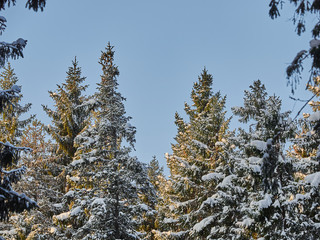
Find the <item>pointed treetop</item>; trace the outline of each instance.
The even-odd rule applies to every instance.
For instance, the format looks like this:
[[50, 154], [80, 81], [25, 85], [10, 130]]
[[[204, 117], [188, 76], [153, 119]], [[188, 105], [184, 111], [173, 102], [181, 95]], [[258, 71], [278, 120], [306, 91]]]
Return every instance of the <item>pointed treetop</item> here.
[[[118, 67], [114, 65], [114, 49], [113, 51], [114, 46], [111, 46], [109, 41], [108, 44], [104, 51], [101, 51], [101, 56], [99, 62], [99, 63], [102, 67], [102, 70], [104, 75], [101, 76], [101, 84], [104, 84], [105, 81], [110, 81], [110, 80], [114, 82], [115, 86], [117, 86], [117, 84], [116, 77], [119, 76], [119, 72]], [[108, 75], [111, 77], [107, 78], [104, 76], [106, 73], [110, 73]]]
[[197, 107], [197, 112], [199, 113], [203, 111], [212, 95], [212, 88], [211, 88], [213, 81], [212, 75], [208, 73], [207, 69], [205, 67], [201, 74], [202, 75], [198, 77], [198, 82], [195, 82], [192, 90], [191, 97], [192, 101], [193, 99], [193, 106]]

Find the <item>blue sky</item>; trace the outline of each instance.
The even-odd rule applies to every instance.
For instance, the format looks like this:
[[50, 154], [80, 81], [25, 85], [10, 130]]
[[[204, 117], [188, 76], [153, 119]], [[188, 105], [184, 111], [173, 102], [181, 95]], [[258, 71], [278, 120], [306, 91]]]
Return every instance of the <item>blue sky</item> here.
[[[132, 122], [137, 128], [137, 139], [135, 155], [143, 162], [149, 162], [155, 154], [161, 165], [165, 165], [164, 153], [172, 151], [169, 143], [173, 143], [176, 132], [174, 117], [175, 112], [183, 113], [184, 102], [189, 101], [191, 89], [198, 76], [205, 66], [214, 78], [214, 91], [220, 90], [227, 98], [228, 115], [231, 115], [230, 107], [242, 105], [243, 92], [255, 80], [260, 79], [266, 86], [269, 93], [281, 96], [284, 102], [284, 110], [298, 110], [302, 104], [294, 105], [293, 101], [289, 100], [290, 88], [286, 86], [285, 69], [299, 50], [307, 49], [311, 34], [307, 31], [301, 38], [296, 35], [290, 17], [292, 17], [289, 6], [279, 19], [271, 20], [268, 15], [268, 1], [258, 0], [241, 1], [237, 0], [224, 1], [202, 0], [164, 0], [160, 1], [140, 0], [98, 0], [94, 1], [74, 0], [48, 0], [44, 12], [35, 13], [24, 8], [25, 1], [19, 0], [17, 5], [1, 12], [7, 20], [7, 29], [2, 36], [2, 41], [13, 41], [20, 37], [28, 40], [28, 44], [24, 52], [25, 58], [11, 62], [19, 78], [25, 101], [33, 104], [31, 112], [46, 124], [50, 123], [42, 109], [41, 104], [53, 106], [47, 90], [56, 90], [56, 85], [64, 82], [67, 70], [76, 55], [89, 86], [87, 94], [91, 94], [95, 91], [101, 71], [98, 61], [101, 52], [109, 40], [115, 47], [115, 59], [120, 71], [119, 90], [127, 100], [125, 104], [128, 115], [133, 117]], [[304, 90], [304, 80], [295, 97], [305, 98], [309, 95]], [[230, 128], [239, 126], [235, 118]]]

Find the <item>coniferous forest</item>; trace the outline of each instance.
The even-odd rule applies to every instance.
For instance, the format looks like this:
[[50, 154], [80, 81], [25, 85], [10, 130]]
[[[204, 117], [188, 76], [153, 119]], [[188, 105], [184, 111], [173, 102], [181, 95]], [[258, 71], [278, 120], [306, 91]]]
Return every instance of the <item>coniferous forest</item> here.
[[[190, 99], [186, 95], [184, 110], [178, 109], [175, 115], [176, 134], [166, 157], [166, 163], [170, 172], [168, 177], [155, 155], [146, 164], [134, 155], [137, 128], [131, 124], [132, 118], [126, 113], [125, 104], [126, 99], [119, 90], [120, 68], [117, 64], [116, 47], [107, 41], [97, 62], [100, 67], [100, 78], [96, 82], [96, 91], [89, 96], [86, 92], [88, 86], [86, 77], [82, 75], [81, 62], [75, 57], [66, 68], [65, 81], [48, 92], [48, 97], [52, 99], [53, 107], [41, 105], [51, 122], [48, 126], [30, 112], [31, 104], [22, 104], [24, 87], [19, 85], [19, 78], [9, 61], [20, 61], [28, 41], [20, 38], [11, 43], [0, 42], [0, 137], [0, 239], [34, 240], [38, 239], [131, 240], [210, 240], [245, 239], [271, 240], [275, 239], [306, 240], [320, 239], [320, 51], [320, 20], [312, 29], [313, 38], [310, 42], [310, 49], [299, 51], [286, 70], [288, 84], [293, 94], [302, 80], [308, 84], [306, 90], [311, 96], [296, 115], [282, 107], [283, 99], [268, 92], [268, 84], [256, 79], [243, 93], [238, 105], [232, 107], [229, 114], [226, 104], [227, 97], [215, 88], [215, 80], [208, 68], [199, 69], [199, 76], [194, 76], [194, 84], [190, 88]], [[293, 23], [299, 36], [306, 30], [305, 14], [318, 16], [320, 12], [320, 1], [288, 1], [294, 8]], [[280, 17], [283, 1], [269, 0], [269, 14], [272, 19]], [[46, 0], [28, 0], [25, 7], [32, 11], [45, 11]], [[0, 11], [15, 6], [16, 0], [0, 0]], [[302, 78], [303, 65], [308, 69], [308, 57], [311, 63], [308, 81]], [[4, 32], [7, 20], [0, 16], [0, 33]], [[241, 128], [233, 129], [229, 126], [232, 121], [238, 121]], [[311, 106], [312, 112], [306, 113], [306, 105]]]

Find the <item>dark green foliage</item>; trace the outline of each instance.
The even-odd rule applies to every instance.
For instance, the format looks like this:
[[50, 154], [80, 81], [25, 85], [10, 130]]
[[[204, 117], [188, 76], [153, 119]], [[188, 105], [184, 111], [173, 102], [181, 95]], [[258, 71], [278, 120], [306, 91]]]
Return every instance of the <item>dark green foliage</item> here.
[[[35, 11], [38, 11], [39, 8], [42, 12], [46, 4], [46, 0], [27, 0], [26, 4], [26, 8], [31, 9]], [[9, 8], [12, 4], [14, 6], [16, 2], [16, 0], [0, 0], [0, 10], [5, 10], [6, 4]]]

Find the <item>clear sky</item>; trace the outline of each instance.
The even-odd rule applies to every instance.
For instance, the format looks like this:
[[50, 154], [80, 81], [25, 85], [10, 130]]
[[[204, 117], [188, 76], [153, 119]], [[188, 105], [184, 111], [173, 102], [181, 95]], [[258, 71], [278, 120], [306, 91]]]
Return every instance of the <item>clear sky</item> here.
[[[205, 66], [214, 78], [214, 91], [220, 90], [227, 98], [227, 114], [231, 116], [230, 107], [242, 105], [243, 92], [255, 80], [260, 79], [266, 86], [269, 93], [281, 96], [284, 102], [284, 110], [298, 110], [302, 104], [294, 106], [294, 101], [289, 100], [290, 88], [286, 86], [285, 69], [299, 50], [309, 48], [308, 43], [312, 34], [308, 32], [299, 38], [295, 33], [293, 24], [290, 19], [292, 11], [285, 11], [279, 19], [271, 20], [268, 15], [268, 0], [226, 1], [202, 0], [163, 0], [159, 1], [145, 0], [97, 0], [93, 1], [75, 0], [48, 0], [44, 12], [35, 13], [24, 8], [26, 0], [18, 0], [17, 5], [0, 13], [8, 20], [7, 29], [2, 36], [2, 41], [13, 41], [20, 37], [28, 40], [28, 44], [24, 52], [26, 58], [11, 61], [19, 79], [24, 96], [24, 101], [33, 103], [31, 113], [36, 113], [38, 118], [47, 124], [51, 123], [42, 110], [41, 104], [53, 106], [47, 90], [56, 90], [56, 85], [64, 82], [68, 68], [76, 55], [89, 86], [88, 94], [93, 94], [100, 79], [101, 70], [97, 60], [108, 41], [115, 46], [115, 59], [120, 71], [119, 90], [127, 100], [125, 104], [128, 115], [133, 117], [132, 124], [137, 127], [137, 139], [135, 155], [143, 162], [149, 162], [155, 154], [161, 165], [165, 165], [164, 153], [170, 152], [176, 131], [174, 112], [183, 113], [184, 102], [189, 101], [191, 89], [198, 76]], [[296, 97], [307, 98], [307, 92], [303, 90], [297, 92]], [[235, 118], [230, 126], [233, 128], [239, 126]], [[299, 87], [304, 89], [305, 80]]]

